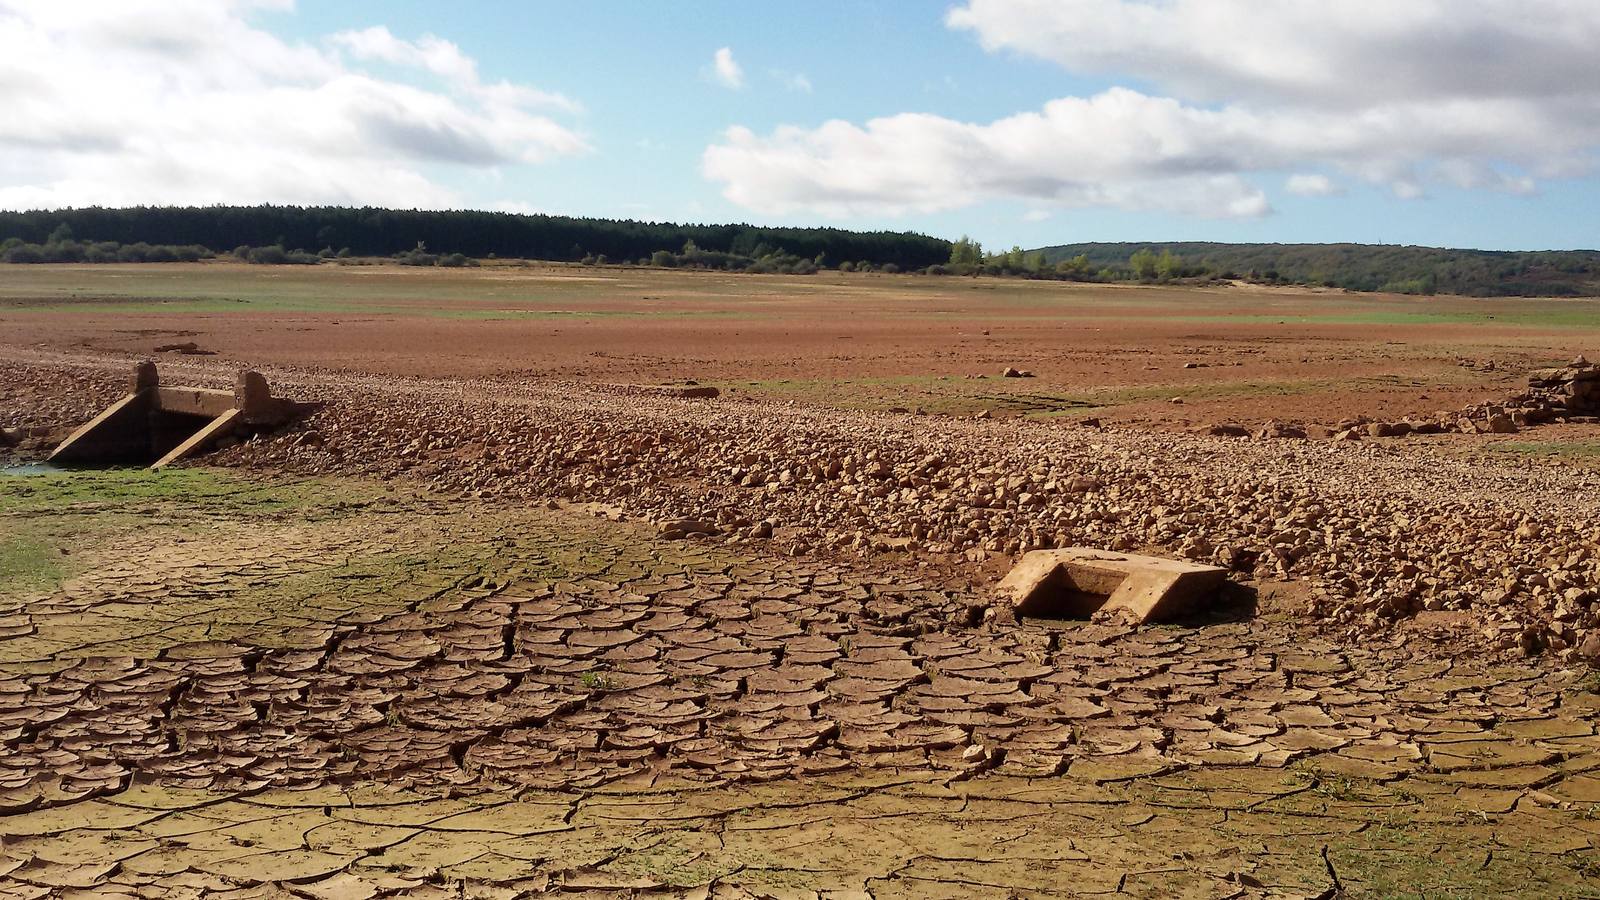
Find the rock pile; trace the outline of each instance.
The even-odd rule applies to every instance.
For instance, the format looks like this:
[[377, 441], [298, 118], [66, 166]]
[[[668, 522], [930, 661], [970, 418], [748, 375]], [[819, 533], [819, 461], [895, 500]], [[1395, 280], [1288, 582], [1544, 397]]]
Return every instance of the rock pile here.
[[1600, 368], [1579, 355], [1566, 367], [1535, 372], [1529, 377], [1529, 390], [1497, 402], [1485, 402], [1464, 409], [1454, 418], [1453, 429], [1466, 433], [1514, 433], [1526, 426], [1561, 421], [1596, 421], [1600, 414]]
[[271, 377], [300, 396], [326, 398], [327, 408], [273, 439], [255, 439], [212, 458], [221, 462], [299, 472], [413, 478], [442, 491], [477, 496], [612, 504], [664, 527], [667, 536], [711, 535], [742, 542], [772, 534], [780, 551], [897, 551], [971, 560], [1070, 546], [1156, 553], [1215, 563], [1247, 576], [1310, 582], [1309, 613], [1358, 635], [1426, 611], [1471, 613], [1456, 617], [1502, 648], [1599, 654], [1600, 576], [1600, 483], [1592, 475], [1449, 459], [1377, 442], [1242, 441], [1211, 436], [1109, 432], [1038, 422], [883, 416], [742, 400], [717, 404], [590, 392], [580, 384], [448, 382], [274, 372]]
[[1440, 411], [1434, 419], [1408, 419], [1397, 421], [1375, 421], [1367, 417], [1348, 419], [1333, 425], [1291, 426], [1275, 423], [1254, 431], [1233, 423], [1214, 424], [1201, 430], [1213, 436], [1253, 436], [1258, 439], [1279, 438], [1305, 438], [1340, 441], [1460, 432], [1466, 434], [1511, 434], [1529, 426], [1555, 422], [1600, 422], [1600, 367], [1579, 356], [1566, 367], [1540, 371], [1530, 376], [1529, 390], [1497, 401], [1487, 401], [1455, 411]]
[[77, 426], [88, 420], [127, 391], [127, 364], [119, 361], [116, 367], [102, 371], [73, 368], [0, 365], [0, 455], [15, 454], [27, 458], [42, 457]]
[[969, 560], [1075, 545], [1178, 555], [1266, 579], [1304, 579], [1314, 586], [1309, 613], [1360, 634], [1425, 611], [1470, 611], [1481, 636], [1507, 649], [1600, 652], [1600, 591], [1600, 523], [1595, 485], [1541, 483], [1524, 470], [1488, 473], [1481, 466], [1404, 456], [1378, 446], [1232, 442], [1205, 437], [1073, 431], [1030, 423], [886, 419], [743, 404], [734, 407], [586, 404], [571, 389], [531, 402], [457, 405], [335, 403], [285, 440], [247, 444], [224, 455], [233, 464], [284, 466], [300, 472], [349, 472], [418, 478], [438, 489], [479, 495], [612, 503], [658, 523], [665, 537], [718, 534], [739, 542], [775, 533], [782, 553], [828, 550], [958, 555]]

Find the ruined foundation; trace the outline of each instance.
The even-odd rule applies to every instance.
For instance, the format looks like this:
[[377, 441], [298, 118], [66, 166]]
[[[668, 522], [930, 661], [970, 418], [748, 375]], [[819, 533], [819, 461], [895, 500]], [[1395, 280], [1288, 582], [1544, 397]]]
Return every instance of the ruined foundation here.
[[154, 362], [146, 361], [136, 365], [130, 392], [67, 438], [50, 456], [50, 462], [68, 464], [147, 465], [154, 470], [212, 448], [221, 440], [251, 430], [280, 425], [297, 415], [301, 407], [292, 401], [273, 397], [264, 376], [254, 371], [241, 371], [234, 391], [162, 385]]
[[1170, 620], [1196, 611], [1216, 594], [1225, 581], [1225, 569], [1183, 561], [1081, 548], [1028, 552], [1000, 584], [998, 589], [1010, 601], [1017, 616], [1085, 620], [1102, 613], [1122, 613], [1138, 623]]

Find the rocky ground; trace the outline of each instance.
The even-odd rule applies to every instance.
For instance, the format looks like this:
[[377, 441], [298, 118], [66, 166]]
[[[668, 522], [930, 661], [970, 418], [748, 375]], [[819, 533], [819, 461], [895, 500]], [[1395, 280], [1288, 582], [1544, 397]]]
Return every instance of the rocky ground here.
[[[1569, 661], [1600, 660], [1600, 475], [1587, 471], [1455, 460], [1397, 441], [1321, 442], [1121, 431], [1048, 423], [869, 414], [731, 399], [682, 400], [568, 383], [422, 380], [268, 370], [280, 393], [327, 404], [302, 422], [211, 456], [212, 463], [302, 473], [400, 477], [448, 494], [600, 504], [617, 514], [658, 523], [666, 535], [771, 542], [785, 555], [819, 550], [908, 555], [938, 565], [961, 565], [982, 581], [1022, 550], [1075, 545], [1176, 554], [1229, 567], [1246, 583], [1300, 585], [1304, 614], [1347, 638], [1405, 627], [1445, 628], [1453, 639], [1516, 654], [1554, 653]], [[12, 353], [4, 381], [13, 398], [40, 384], [39, 394], [56, 397], [67, 383], [82, 385], [73, 402], [114, 395], [128, 363], [120, 359]], [[228, 385], [233, 374], [200, 360], [166, 364], [169, 379]], [[24, 425], [71, 413], [57, 401], [19, 404]]]

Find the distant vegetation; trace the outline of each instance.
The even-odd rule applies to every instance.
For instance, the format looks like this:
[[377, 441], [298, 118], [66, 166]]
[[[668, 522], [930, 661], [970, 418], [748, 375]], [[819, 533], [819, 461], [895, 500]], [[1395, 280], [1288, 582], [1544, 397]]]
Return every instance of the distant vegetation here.
[[153, 245], [142, 241], [126, 244], [113, 241], [77, 241], [69, 225], [57, 225], [42, 243], [29, 243], [13, 236], [0, 241], [0, 263], [35, 263], [190, 262], [214, 255], [207, 247], [196, 245]]
[[198, 248], [205, 254], [233, 252], [234, 248], [275, 249], [288, 262], [309, 262], [314, 257], [404, 257], [401, 261], [418, 261], [414, 253], [423, 247], [444, 255], [427, 264], [437, 264], [453, 254], [465, 258], [505, 257], [557, 261], [648, 262], [660, 250], [674, 257], [700, 257], [673, 264], [760, 271], [793, 270], [800, 259], [819, 265], [848, 261], [874, 268], [921, 269], [949, 258], [951, 242], [915, 233], [856, 232], [830, 228], [769, 228], [746, 225], [694, 225], [473, 211], [431, 211], [367, 208], [267, 206], [184, 207], [88, 208], [50, 211], [0, 212], [0, 238], [14, 262], [102, 261], [97, 259], [38, 260], [63, 225], [70, 243], [72, 234], [106, 244]]
[[1474, 296], [1600, 296], [1600, 251], [1506, 252], [1381, 245], [1339, 244], [1233, 244], [1185, 242], [1162, 244], [1088, 243], [1048, 247], [1018, 255], [1049, 277], [1069, 277], [1093, 280], [1239, 279], [1268, 284], [1294, 284], [1415, 294], [1447, 293]]
[[186, 262], [224, 255], [259, 265], [317, 264], [329, 260], [356, 264], [377, 257], [412, 266], [465, 267], [484, 259], [502, 258], [805, 275], [823, 270], [995, 276], [1100, 282], [1201, 283], [1237, 280], [1415, 294], [1447, 293], [1474, 296], [1600, 296], [1600, 251], [1503, 252], [1353, 244], [1090, 243], [989, 252], [967, 236], [953, 242], [915, 233], [857, 232], [828, 228], [768, 228], [746, 225], [691, 225], [471, 211], [430, 211], [332, 207], [215, 207], [101, 208], [0, 213], [0, 263]]

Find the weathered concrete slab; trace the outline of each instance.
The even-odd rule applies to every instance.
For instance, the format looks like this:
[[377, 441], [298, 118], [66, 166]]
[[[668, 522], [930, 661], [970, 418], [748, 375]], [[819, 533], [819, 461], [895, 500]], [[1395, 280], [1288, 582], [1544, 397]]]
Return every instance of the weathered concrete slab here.
[[214, 418], [235, 407], [235, 397], [233, 392], [199, 388], [163, 386], [157, 389], [157, 408], [164, 412], [183, 415], [190, 415]]
[[100, 461], [106, 463], [135, 462], [148, 452], [148, 427], [144, 424], [150, 416], [153, 394], [152, 390], [137, 390], [126, 395], [69, 435], [49, 456], [51, 462], [65, 464]]
[[154, 364], [146, 360], [135, 367], [131, 392], [68, 437], [49, 457], [53, 462], [93, 464], [153, 462], [152, 468], [160, 468], [204, 450], [242, 429], [276, 426], [294, 417], [302, 408], [292, 400], [274, 398], [264, 377], [253, 371], [240, 372], [234, 391], [161, 384]]
[[1029, 551], [997, 588], [1009, 600], [1018, 616], [1087, 619], [1099, 612], [1123, 611], [1138, 623], [1170, 619], [1192, 612], [1220, 589], [1227, 577], [1224, 569], [1185, 561], [1136, 555], [1087, 548]]
[[231, 433], [238, 425], [237, 421], [243, 414], [242, 410], [229, 408], [155, 462], [149, 468], [160, 469], [185, 458], [205, 447], [213, 444], [221, 438]]

